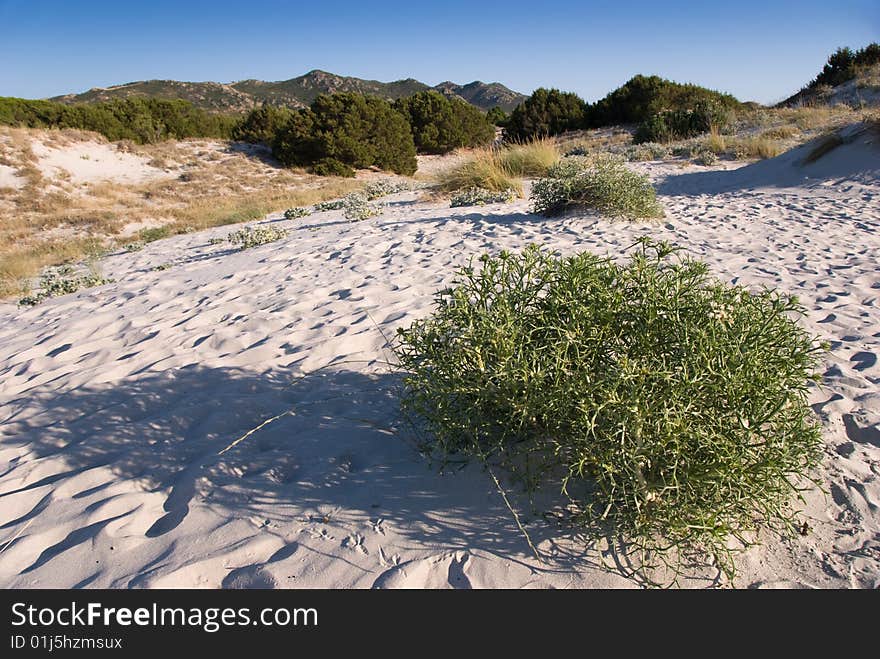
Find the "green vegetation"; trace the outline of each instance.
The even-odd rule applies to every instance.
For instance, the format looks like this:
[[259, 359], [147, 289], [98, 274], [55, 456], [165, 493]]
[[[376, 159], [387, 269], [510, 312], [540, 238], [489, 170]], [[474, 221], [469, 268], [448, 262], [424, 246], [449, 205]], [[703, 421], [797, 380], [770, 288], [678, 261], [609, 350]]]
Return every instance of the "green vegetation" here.
[[313, 211], [309, 208], [305, 207], [296, 207], [288, 209], [284, 212], [284, 218], [288, 220], [297, 219], [311, 215]]
[[559, 160], [559, 149], [550, 139], [542, 138], [519, 144], [509, 144], [499, 148], [484, 148], [475, 150], [453, 167], [442, 171], [436, 177], [436, 182], [440, 190], [448, 192], [478, 188], [501, 193], [511, 189], [521, 196], [522, 185], [520, 179], [526, 177], [544, 176], [552, 165]]
[[655, 114], [640, 124], [633, 138], [634, 143], [655, 142], [667, 143], [678, 140], [691, 138], [709, 132], [714, 128], [720, 128], [725, 126], [727, 122], [726, 113], [724, 109], [716, 104], [700, 101], [693, 107], [689, 109], [666, 110]]
[[646, 122], [658, 113], [670, 111], [687, 111], [703, 106], [708, 106], [716, 112], [738, 110], [742, 105], [731, 95], [707, 89], [696, 85], [676, 83], [656, 76], [647, 76], [637, 75], [599, 101], [589, 109], [589, 126], [595, 127]]
[[547, 215], [559, 214], [573, 207], [594, 209], [609, 216], [630, 219], [663, 217], [663, 210], [656, 198], [656, 193], [647, 176], [636, 173], [627, 168], [622, 158], [611, 154], [597, 154], [589, 157], [567, 157], [551, 168], [547, 176], [533, 183], [531, 196], [535, 212]]
[[863, 48], [853, 52], [850, 48], [840, 48], [830, 56], [823, 69], [807, 87], [813, 89], [825, 85], [834, 87], [856, 78], [860, 69], [875, 65], [880, 64], [880, 43], [872, 43]]
[[161, 142], [165, 140], [197, 137], [230, 139], [238, 121], [237, 117], [212, 114], [196, 108], [186, 101], [135, 98], [94, 104], [67, 105], [48, 101], [0, 97], [0, 124], [18, 127], [39, 128], [70, 128], [98, 132], [112, 142], [127, 139], [140, 144]]
[[330, 167], [333, 160], [351, 168], [375, 167], [400, 174], [412, 175], [416, 170], [415, 146], [409, 126], [405, 118], [383, 99], [351, 93], [341, 93], [330, 96], [324, 95], [318, 97], [309, 109], [294, 112], [287, 124], [279, 131], [273, 145], [273, 153], [283, 164], [305, 166], [321, 162]]
[[482, 206], [488, 204], [512, 202], [517, 196], [517, 192], [512, 188], [499, 192], [492, 191], [477, 187], [471, 187], [452, 197], [450, 203], [450, 207]]
[[574, 93], [560, 91], [556, 89], [549, 89], [540, 88], [512, 111], [505, 128], [505, 138], [516, 141], [557, 135], [567, 131], [585, 127], [588, 108], [588, 104]]
[[271, 145], [281, 127], [289, 121], [291, 116], [291, 109], [264, 104], [248, 113], [245, 117], [234, 129], [231, 137], [236, 140], [257, 144]]
[[404, 116], [409, 123], [416, 148], [420, 153], [441, 154], [463, 147], [474, 147], [490, 143], [494, 138], [495, 130], [484, 114], [472, 105], [458, 98], [450, 98], [430, 89], [396, 101], [393, 107]]
[[507, 125], [510, 115], [501, 108], [499, 107], [493, 107], [486, 114], [486, 118], [492, 125], [503, 128]]
[[76, 274], [70, 265], [47, 270], [40, 278], [38, 292], [24, 297], [19, 300], [19, 306], [34, 306], [49, 298], [69, 294], [84, 289], [111, 283], [113, 280], [102, 278], [95, 270], [85, 274]]
[[288, 235], [286, 230], [269, 226], [247, 226], [227, 236], [227, 241], [238, 246], [243, 250], [275, 242], [284, 238]]
[[459, 270], [452, 286], [438, 293], [433, 314], [398, 332], [395, 353], [406, 375], [402, 407], [425, 430], [424, 449], [443, 461], [473, 457], [491, 468], [500, 465], [529, 491], [548, 484], [568, 497], [571, 523], [593, 535], [625, 540], [629, 550], [644, 551], [636, 565], [651, 577], [654, 564], [684, 569], [676, 560], [706, 559], [733, 578], [732, 539], [748, 544], [748, 534], [765, 526], [777, 530], [796, 528], [790, 502], [821, 459], [821, 436], [806, 398], [821, 351], [791, 315], [804, 313], [795, 299], [773, 291], [754, 292], [712, 280], [704, 263], [674, 256], [674, 247], [644, 238], [627, 263], [583, 253], [561, 259], [532, 247], [521, 254], [501, 253]]

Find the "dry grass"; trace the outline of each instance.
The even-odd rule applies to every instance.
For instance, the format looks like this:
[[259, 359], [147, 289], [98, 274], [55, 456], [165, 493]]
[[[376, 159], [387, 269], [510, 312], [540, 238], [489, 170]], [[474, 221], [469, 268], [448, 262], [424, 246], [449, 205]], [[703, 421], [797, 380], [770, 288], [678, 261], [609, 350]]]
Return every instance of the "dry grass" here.
[[727, 141], [716, 126], [713, 126], [712, 128], [706, 144], [708, 150], [717, 155], [724, 153], [727, 149]]
[[741, 159], [767, 159], [775, 157], [785, 151], [785, 146], [777, 140], [768, 139], [763, 137], [739, 138], [733, 142], [733, 148], [736, 158]]
[[514, 189], [518, 195], [522, 196], [522, 186], [521, 181], [507, 173], [503, 167], [498, 152], [490, 148], [483, 148], [474, 150], [453, 167], [439, 172], [434, 176], [434, 181], [438, 189], [444, 192], [450, 192], [475, 187], [483, 188], [489, 190], [499, 192], [509, 189]]
[[501, 168], [511, 176], [533, 178], [545, 176], [550, 167], [560, 159], [561, 155], [559, 149], [553, 140], [545, 138], [517, 144], [513, 144], [501, 150], [498, 155]]
[[140, 155], [153, 166], [164, 170], [159, 178], [143, 184], [128, 184], [112, 181], [75, 185], [61, 176], [44, 177], [30, 144], [36, 139], [60, 147], [80, 141], [106, 141], [99, 136], [79, 131], [40, 131], [0, 128], [0, 158], [26, 180], [22, 189], [0, 189], [0, 297], [18, 294], [41, 268], [96, 255], [130, 241], [133, 234], [144, 227], [163, 227], [162, 231], [151, 231], [154, 237], [261, 218], [268, 213], [294, 206], [303, 206], [342, 196], [362, 186], [363, 180], [319, 178], [302, 171], [276, 168], [261, 155], [240, 153], [216, 141], [184, 141], [145, 146], [116, 145], [116, 149]]
[[539, 139], [500, 148], [487, 147], [473, 150], [465, 154], [455, 166], [438, 172], [434, 177], [434, 181], [440, 191], [449, 192], [476, 187], [498, 192], [513, 189], [518, 195], [522, 195], [522, 178], [534, 178], [544, 176], [550, 167], [560, 159], [560, 152], [556, 142], [550, 139]]
[[844, 141], [840, 134], [835, 132], [823, 136], [816, 140], [815, 144], [803, 161], [804, 164], [809, 164], [817, 161], [843, 144]]

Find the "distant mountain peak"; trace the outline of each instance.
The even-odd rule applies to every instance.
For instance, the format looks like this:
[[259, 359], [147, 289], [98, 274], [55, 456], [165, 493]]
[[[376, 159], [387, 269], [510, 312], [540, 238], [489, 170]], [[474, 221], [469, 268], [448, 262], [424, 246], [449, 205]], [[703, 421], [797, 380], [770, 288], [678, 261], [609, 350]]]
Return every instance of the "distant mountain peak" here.
[[206, 110], [221, 112], [243, 112], [263, 103], [296, 107], [308, 106], [320, 94], [342, 92], [354, 92], [379, 96], [392, 100], [432, 88], [444, 94], [457, 96], [483, 110], [499, 107], [509, 112], [526, 97], [498, 83], [484, 83], [478, 80], [461, 86], [448, 80], [433, 87], [412, 78], [386, 82], [343, 76], [319, 69], [313, 69], [302, 75], [288, 80], [273, 82], [251, 79], [229, 83], [164, 80], [135, 81], [104, 88], [94, 88], [84, 93], [59, 96], [50, 100], [67, 103], [108, 101], [117, 98], [144, 97], [184, 99]]

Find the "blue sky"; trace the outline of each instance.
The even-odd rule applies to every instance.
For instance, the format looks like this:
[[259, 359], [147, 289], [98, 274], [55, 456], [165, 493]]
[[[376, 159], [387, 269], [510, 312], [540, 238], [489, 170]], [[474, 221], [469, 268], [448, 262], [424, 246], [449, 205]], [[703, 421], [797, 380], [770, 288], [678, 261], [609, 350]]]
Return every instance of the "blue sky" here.
[[574, 91], [593, 102], [637, 73], [656, 74], [683, 82], [693, 82], [730, 92], [743, 100], [776, 101], [798, 89], [818, 72], [828, 55], [840, 45], [859, 47], [880, 39], [880, 2], [874, 0], [679, 2], [535, 2], [477, 0], [428, 3], [315, 0], [304, 3], [273, 0], [215, 1], [158, 0], [74, 1], [0, 0], [0, 95], [38, 98], [143, 79], [212, 80], [226, 82], [250, 78], [284, 80], [318, 68], [336, 73], [387, 81], [411, 76], [433, 85], [447, 79], [462, 83], [476, 79], [500, 82], [524, 94], [542, 86]]

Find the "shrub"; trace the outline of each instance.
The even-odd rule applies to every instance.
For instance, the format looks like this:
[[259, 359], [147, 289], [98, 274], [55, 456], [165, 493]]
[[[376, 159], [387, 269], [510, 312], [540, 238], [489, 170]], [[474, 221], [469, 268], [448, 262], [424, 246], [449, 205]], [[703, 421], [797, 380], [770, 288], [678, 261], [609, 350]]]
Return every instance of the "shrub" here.
[[254, 227], [249, 226], [228, 235], [227, 240], [231, 243], [238, 246], [243, 250], [278, 241], [288, 236], [286, 230], [269, 226], [258, 226]]
[[343, 208], [344, 203], [343, 199], [339, 199], [316, 203], [313, 207], [313, 212], [321, 212], [328, 211], [339, 210]]
[[312, 214], [312, 209], [305, 207], [296, 207], [288, 209], [284, 212], [284, 218], [288, 220], [296, 219], [308, 216]]
[[610, 154], [598, 154], [592, 157], [572, 157], [564, 159], [550, 170], [547, 177], [534, 182], [531, 195], [535, 212], [547, 215], [559, 214], [572, 207], [587, 207], [611, 216], [632, 219], [662, 217], [663, 210], [656, 198], [656, 193], [647, 176], [639, 174], [628, 169], [621, 158]]
[[340, 170], [333, 160], [350, 168], [364, 168], [375, 167], [401, 174], [412, 175], [417, 169], [415, 147], [409, 126], [405, 118], [383, 99], [354, 93], [319, 95], [309, 109], [296, 112], [279, 132], [273, 144], [273, 152], [280, 162], [287, 165], [309, 165], [323, 162], [319, 169], [334, 173]]
[[476, 187], [472, 187], [451, 198], [450, 207], [480, 206], [488, 204], [499, 203], [508, 203], [516, 199], [517, 195], [516, 191], [511, 188], [500, 192], [492, 191]]
[[256, 144], [272, 145], [276, 138], [278, 132], [290, 119], [292, 114], [290, 109], [265, 104], [252, 110], [234, 129], [232, 135], [233, 139]]
[[556, 89], [549, 89], [540, 88], [513, 110], [504, 131], [505, 139], [520, 140], [551, 136], [584, 127], [588, 105], [574, 93], [562, 92]]
[[371, 217], [377, 216], [382, 213], [382, 206], [368, 203], [368, 199], [365, 194], [359, 192], [355, 192], [348, 195], [342, 199], [342, 208], [344, 217], [350, 220], [357, 221], [365, 220]]
[[693, 137], [708, 132], [714, 128], [723, 128], [727, 121], [724, 110], [719, 105], [701, 102], [691, 109], [668, 110], [653, 115], [646, 121], [639, 125], [633, 138], [634, 143], [653, 142], [666, 142]]
[[795, 527], [790, 501], [821, 458], [821, 438], [806, 396], [817, 365], [819, 348], [790, 315], [804, 313], [795, 299], [773, 291], [753, 292], [713, 280], [702, 262], [670, 257], [675, 248], [643, 238], [636, 253], [624, 264], [585, 253], [560, 259], [532, 247], [522, 253], [480, 257], [481, 265], [461, 269], [450, 287], [438, 293], [432, 315], [398, 331], [395, 353], [406, 375], [402, 406], [427, 432], [424, 448], [444, 460], [460, 455], [503, 466], [530, 491], [543, 484], [556, 485], [573, 504], [572, 522], [593, 533], [623, 539], [650, 553], [643, 558], [675, 558], [664, 550], [677, 547], [679, 557], [701, 554], [733, 576], [735, 568], [728, 542], [765, 524], [776, 530]]
[[371, 201], [389, 195], [411, 190], [413, 186], [407, 181], [403, 180], [381, 179], [367, 184], [364, 188], [363, 193], [367, 199]]
[[70, 294], [82, 289], [90, 288], [110, 283], [114, 280], [102, 278], [97, 272], [91, 272], [84, 274], [76, 274], [71, 266], [64, 266], [57, 268], [51, 269], [42, 275], [39, 282], [39, 289], [37, 293], [23, 297], [19, 301], [20, 306], [34, 306], [49, 298]]
[[684, 112], [702, 105], [713, 106], [728, 112], [739, 109], [743, 106], [733, 96], [695, 85], [675, 83], [656, 76], [637, 75], [596, 103], [589, 111], [588, 122], [591, 127], [595, 127], [646, 122], [659, 113], [670, 111]]
[[312, 169], [313, 173], [320, 176], [334, 176], [346, 178], [353, 178], [356, 174], [355, 169], [344, 163], [334, 158], [322, 158], [313, 164]]
[[12, 98], [0, 98], [0, 124], [34, 128], [70, 128], [98, 132], [111, 141], [130, 140], [139, 144], [194, 137], [209, 137], [229, 139], [238, 120], [236, 117], [209, 113], [186, 101], [145, 98], [122, 99], [99, 103], [66, 105], [49, 101]]
[[395, 101], [394, 108], [408, 120], [416, 148], [420, 153], [441, 154], [463, 147], [472, 147], [490, 143], [494, 139], [495, 129], [480, 110], [460, 98], [449, 98], [434, 90], [427, 90]]
[[696, 159], [698, 163], [704, 166], [711, 166], [717, 164], [719, 161], [719, 157], [713, 152], [709, 150], [706, 150], [699, 153]]
[[500, 107], [493, 107], [487, 111], [486, 118], [493, 125], [502, 128], [506, 126], [510, 116]]

